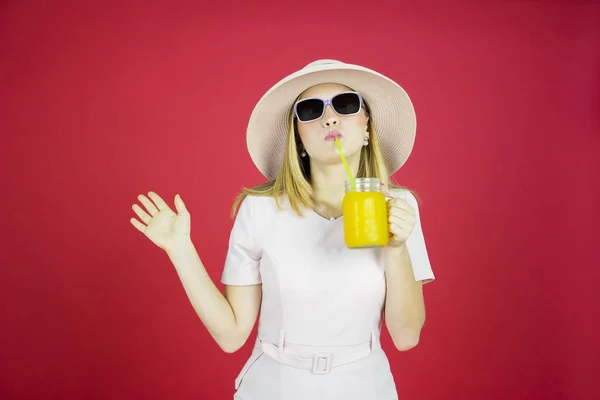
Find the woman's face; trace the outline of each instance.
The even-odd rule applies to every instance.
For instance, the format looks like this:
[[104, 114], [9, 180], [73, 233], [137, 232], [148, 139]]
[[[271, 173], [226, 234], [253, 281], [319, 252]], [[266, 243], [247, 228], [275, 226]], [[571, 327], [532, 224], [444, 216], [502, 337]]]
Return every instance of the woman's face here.
[[[310, 159], [311, 165], [322, 164], [335, 164], [341, 162], [335, 141], [335, 136], [337, 136], [348, 162], [358, 162], [365, 138], [368, 137], [367, 125], [368, 119], [364, 108], [360, 108], [358, 113], [351, 115], [338, 114], [328, 103], [322, 116], [314, 121], [307, 122], [297, 121], [297, 129], [303, 147]], [[348, 87], [337, 84], [320, 84], [310, 88], [303, 93], [299, 100], [310, 98], [319, 98], [327, 101], [339, 93], [351, 91]], [[346, 112], [354, 112], [356, 105], [355, 98], [350, 95], [346, 98], [342, 97], [333, 102], [335, 106], [346, 109]], [[305, 118], [311, 116], [318, 117], [322, 108], [317, 106], [318, 102], [314, 102], [313, 106], [303, 109], [299, 107], [298, 111]]]

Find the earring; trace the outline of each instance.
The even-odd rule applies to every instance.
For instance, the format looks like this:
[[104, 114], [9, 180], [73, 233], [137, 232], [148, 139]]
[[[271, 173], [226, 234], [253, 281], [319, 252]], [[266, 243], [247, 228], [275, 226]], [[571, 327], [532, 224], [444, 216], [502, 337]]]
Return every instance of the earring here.
[[367, 135], [364, 139], [363, 144], [365, 147], [368, 146], [369, 142], [369, 138]]
[[301, 157], [306, 157], [306, 155], [307, 155], [305, 151], [303, 150], [301, 153]]

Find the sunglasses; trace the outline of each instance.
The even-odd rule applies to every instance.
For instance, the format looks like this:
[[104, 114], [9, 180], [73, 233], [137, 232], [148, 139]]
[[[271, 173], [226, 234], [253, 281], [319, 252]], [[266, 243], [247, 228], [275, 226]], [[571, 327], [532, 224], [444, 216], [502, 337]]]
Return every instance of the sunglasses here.
[[294, 104], [294, 113], [299, 122], [310, 122], [320, 119], [324, 114], [326, 106], [330, 104], [332, 108], [339, 116], [349, 116], [358, 114], [360, 110], [364, 105], [362, 96], [359, 93], [351, 91], [352, 92], [344, 92], [337, 94], [329, 99], [314, 98], [307, 98], [300, 100]]

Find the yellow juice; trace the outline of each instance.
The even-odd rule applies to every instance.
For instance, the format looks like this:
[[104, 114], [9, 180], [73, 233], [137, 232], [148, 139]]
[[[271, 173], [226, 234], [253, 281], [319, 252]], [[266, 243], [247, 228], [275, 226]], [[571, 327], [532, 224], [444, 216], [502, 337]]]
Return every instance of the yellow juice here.
[[375, 247], [386, 246], [388, 242], [388, 226], [387, 205], [386, 200], [381, 192], [352, 192], [345, 193], [342, 205], [344, 228], [344, 236], [347, 247], [352, 248]]

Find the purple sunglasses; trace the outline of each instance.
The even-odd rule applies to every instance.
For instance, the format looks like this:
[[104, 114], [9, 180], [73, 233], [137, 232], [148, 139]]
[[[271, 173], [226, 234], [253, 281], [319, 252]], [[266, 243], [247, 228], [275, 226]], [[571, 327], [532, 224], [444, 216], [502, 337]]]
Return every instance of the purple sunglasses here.
[[339, 93], [328, 99], [323, 99], [315, 97], [307, 98], [297, 101], [294, 105], [294, 113], [299, 122], [311, 122], [320, 119], [324, 114], [327, 105], [331, 105], [332, 109], [339, 115], [344, 116], [350, 116], [359, 113], [361, 108], [365, 108], [362, 96], [357, 92], [351, 91]]

